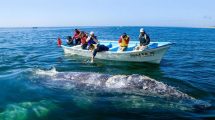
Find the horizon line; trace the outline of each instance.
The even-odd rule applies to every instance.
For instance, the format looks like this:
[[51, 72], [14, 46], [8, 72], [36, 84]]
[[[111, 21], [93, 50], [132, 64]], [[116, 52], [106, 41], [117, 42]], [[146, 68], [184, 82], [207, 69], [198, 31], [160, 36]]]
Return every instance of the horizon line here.
[[214, 28], [215, 26], [208, 26], [204, 27], [196, 26], [164, 26], [160, 25], [162, 26], [157, 25], [159, 26], [149, 25], [137, 25], [139, 26], [135, 25], [96, 25], [96, 26], [94, 25], [90, 26], [92, 25], [87, 26], [81, 25], [76, 25], [72, 26], [22, 26], [24, 27], [19, 26], [11, 27], [12, 26], [4, 27], [0, 27], [0, 29], [8, 29], [12, 28], [10, 29], [17, 28], [63, 28], [78, 27], [166, 27], [175, 28], [173, 27], [178, 28]]

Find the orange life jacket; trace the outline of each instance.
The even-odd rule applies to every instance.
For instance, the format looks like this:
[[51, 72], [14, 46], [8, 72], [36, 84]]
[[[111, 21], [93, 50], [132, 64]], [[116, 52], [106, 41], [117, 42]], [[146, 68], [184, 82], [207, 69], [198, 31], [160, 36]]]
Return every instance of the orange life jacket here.
[[126, 38], [121, 37], [121, 42], [119, 43], [121, 47], [127, 47], [129, 42], [129, 36], [124, 37]]

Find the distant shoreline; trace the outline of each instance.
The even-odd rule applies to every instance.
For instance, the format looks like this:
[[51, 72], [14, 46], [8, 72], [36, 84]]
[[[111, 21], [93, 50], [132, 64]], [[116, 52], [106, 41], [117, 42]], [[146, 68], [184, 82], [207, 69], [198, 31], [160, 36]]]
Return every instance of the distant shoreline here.
[[207, 27], [210, 28], [215, 28], [215, 26], [210, 26], [212, 27]]
[[185, 27], [181, 26], [141, 26], [143, 25], [137, 26], [113, 26], [115, 25], [111, 26], [107, 26], [103, 25], [105, 26], [45, 26], [31, 27], [0, 27], [0, 29], [38, 29], [43, 28], [41, 29], [46, 28], [86, 28], [91, 27], [89, 28], [94, 27], [153, 27], [168, 28], [198, 28], [196, 29], [200, 28], [204, 28], [202, 29], [206, 28], [204, 29], [211, 28], [215, 28], [215, 26], [207, 27], [192, 27], [186, 26], [188, 27], [184, 26]]

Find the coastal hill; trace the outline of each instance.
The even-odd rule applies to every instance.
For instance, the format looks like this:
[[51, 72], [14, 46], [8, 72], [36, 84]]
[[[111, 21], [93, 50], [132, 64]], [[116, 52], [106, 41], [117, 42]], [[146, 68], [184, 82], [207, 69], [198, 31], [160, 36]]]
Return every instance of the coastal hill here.
[[215, 26], [209, 26], [211, 27], [207, 27], [210, 28], [215, 28]]

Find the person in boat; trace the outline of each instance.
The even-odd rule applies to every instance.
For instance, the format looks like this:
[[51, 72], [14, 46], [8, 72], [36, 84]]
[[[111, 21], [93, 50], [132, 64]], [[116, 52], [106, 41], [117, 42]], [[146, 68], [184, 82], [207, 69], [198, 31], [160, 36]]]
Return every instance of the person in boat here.
[[147, 48], [150, 43], [150, 39], [149, 35], [145, 32], [143, 28], [142, 29], [141, 27], [140, 32], [139, 38], [140, 44], [136, 49], [137, 50], [143, 50]]
[[92, 52], [91, 63], [95, 62], [94, 61], [94, 59], [98, 51], [99, 52], [108, 51], [109, 49], [110, 48], [104, 45], [96, 44], [90, 44], [89, 46], [89, 50]]
[[67, 36], [67, 44], [69, 45], [73, 45], [73, 40], [71, 36]]
[[81, 40], [81, 47], [82, 49], [86, 49], [88, 45], [87, 41], [86, 41], [88, 37], [87, 33], [83, 31], [82, 31], [80, 36]]
[[80, 35], [81, 35], [81, 31], [77, 29], [75, 29], [73, 39], [75, 41], [74, 45], [80, 45], [81, 44], [81, 40]]
[[130, 37], [125, 33], [123, 33], [123, 34], [120, 38], [118, 42], [119, 42], [120, 50], [121, 51], [125, 51], [127, 48], [129, 43]]
[[94, 32], [90, 32], [90, 34], [87, 39], [86, 42], [88, 43], [88, 47], [92, 44], [98, 44], [98, 41], [97, 36], [95, 36]]

